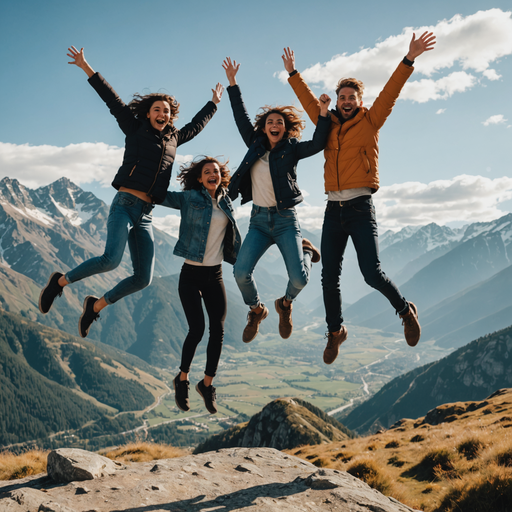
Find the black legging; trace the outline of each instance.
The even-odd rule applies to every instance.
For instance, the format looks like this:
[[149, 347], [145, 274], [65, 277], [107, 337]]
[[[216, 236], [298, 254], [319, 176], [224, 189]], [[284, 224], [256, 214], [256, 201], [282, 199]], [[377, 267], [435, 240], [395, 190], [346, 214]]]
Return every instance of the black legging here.
[[191, 364], [197, 347], [202, 338], [205, 328], [205, 321], [202, 307], [201, 298], [203, 298], [209, 320], [209, 326], [210, 334], [207, 349], [207, 355], [205, 375], [215, 378], [222, 348], [224, 332], [224, 325], [227, 309], [227, 301], [225, 289], [222, 277], [222, 266], [196, 266], [185, 263], [182, 268], [179, 281], [179, 294], [189, 327], [189, 331], [183, 345], [181, 365], [180, 370], [185, 373], [189, 373]]

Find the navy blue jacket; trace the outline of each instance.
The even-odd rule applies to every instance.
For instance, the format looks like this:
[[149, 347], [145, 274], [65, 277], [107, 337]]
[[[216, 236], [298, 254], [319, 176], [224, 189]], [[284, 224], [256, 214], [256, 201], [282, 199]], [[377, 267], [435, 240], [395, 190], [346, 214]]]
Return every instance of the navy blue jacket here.
[[[205, 188], [201, 187], [200, 191], [195, 189], [178, 192], [167, 192], [165, 200], [162, 202], [162, 206], [181, 210], [181, 218], [178, 241], [175, 246], [173, 254], [198, 262], [202, 262], [204, 257], [213, 208], [211, 197]], [[226, 215], [229, 221], [225, 232], [223, 252], [225, 261], [234, 265], [241, 245], [241, 236], [235, 220], [232, 204], [227, 195], [218, 196], [218, 205]]]
[[[301, 142], [295, 138], [282, 139], [269, 153], [269, 166], [278, 210], [292, 207], [303, 201], [303, 197], [297, 183], [296, 167], [299, 160], [317, 154], [325, 148], [331, 124], [330, 116], [320, 116], [312, 140]], [[233, 175], [229, 187], [228, 192], [231, 199], [235, 200], [240, 192], [242, 197], [241, 204], [247, 203], [252, 200], [252, 188], [250, 170], [254, 163], [265, 154], [267, 150], [265, 145], [266, 135], [255, 132], [254, 127], [250, 119], [244, 104], [239, 86], [235, 85], [227, 88], [236, 124], [243, 139], [249, 149], [237, 170]]]
[[155, 130], [147, 119], [141, 120], [135, 117], [131, 109], [123, 102], [101, 74], [95, 73], [88, 81], [106, 104], [112, 114], [116, 119], [121, 129], [126, 136], [123, 162], [111, 185], [118, 190], [123, 187], [141, 191], [151, 197], [154, 203], [161, 203], [164, 199], [170, 182], [172, 167], [176, 154], [176, 148], [195, 137], [206, 125], [217, 110], [216, 104], [210, 101], [193, 117], [192, 121], [179, 130], [172, 126], [166, 126], [162, 132]]

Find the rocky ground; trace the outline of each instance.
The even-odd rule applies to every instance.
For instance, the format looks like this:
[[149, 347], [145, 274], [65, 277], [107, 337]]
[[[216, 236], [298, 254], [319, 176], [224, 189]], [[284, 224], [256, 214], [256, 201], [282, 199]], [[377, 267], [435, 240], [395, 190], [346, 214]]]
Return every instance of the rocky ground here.
[[413, 512], [413, 509], [383, 495], [347, 473], [330, 469], [320, 469], [310, 463], [271, 448], [229, 448], [197, 455], [126, 465], [121, 465], [91, 452], [72, 449], [62, 449], [51, 452], [48, 458], [48, 474], [0, 483], [0, 511], [5, 512], [157, 512], [163, 511], [182, 512], [288, 511]]

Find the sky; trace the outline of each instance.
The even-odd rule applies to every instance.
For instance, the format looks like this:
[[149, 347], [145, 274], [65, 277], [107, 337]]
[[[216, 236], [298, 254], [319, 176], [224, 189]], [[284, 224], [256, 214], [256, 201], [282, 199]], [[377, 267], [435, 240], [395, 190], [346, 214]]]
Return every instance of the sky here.
[[[380, 133], [380, 189], [374, 196], [380, 230], [430, 223], [453, 226], [495, 219], [512, 211], [512, 166], [510, 156], [512, 137], [512, 1], [436, 0], [422, 3], [402, 0], [346, 2], [317, 0], [243, 2], [239, 0], [155, 0], [148, 2], [93, 0], [74, 5], [67, 2], [21, 0], [0, 5], [0, 112], [0, 177], [16, 179], [29, 188], [36, 188], [65, 177], [109, 203], [116, 192], [110, 185], [123, 157], [124, 135], [79, 68], [68, 64], [67, 47], [83, 47], [92, 69], [101, 72], [127, 104], [135, 93], [165, 92], [174, 95], [181, 105], [176, 127], [184, 125], [212, 96], [211, 90], [217, 82], [228, 85], [221, 63], [228, 55], [242, 64], [237, 77], [250, 116], [254, 118], [262, 105], [300, 105], [286, 79], [281, 56], [286, 45], [294, 49], [297, 68], [318, 96], [324, 92], [335, 98], [335, 85], [341, 77], [353, 76], [365, 81], [364, 105], [369, 107], [407, 51], [412, 34], [433, 31], [438, 39], [434, 50], [419, 57], [412, 75]], [[176, 179], [180, 165], [202, 154], [228, 159], [230, 168], [235, 170], [247, 150], [235, 126], [226, 92], [213, 119], [201, 134], [178, 150], [171, 187], [178, 190]], [[298, 209], [301, 225], [309, 229], [321, 227], [326, 198], [323, 186], [323, 154], [300, 161], [298, 168], [299, 184], [306, 199]], [[174, 212], [159, 206], [154, 211], [156, 225], [176, 235], [180, 217]], [[303, 140], [311, 138], [314, 127], [305, 114], [306, 124]], [[240, 218], [249, 215], [249, 207], [235, 203]]]

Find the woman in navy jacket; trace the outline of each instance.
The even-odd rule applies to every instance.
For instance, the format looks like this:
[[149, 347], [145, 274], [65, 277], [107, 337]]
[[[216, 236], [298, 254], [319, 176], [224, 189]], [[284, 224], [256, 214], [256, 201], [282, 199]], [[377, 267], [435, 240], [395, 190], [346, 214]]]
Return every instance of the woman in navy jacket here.
[[67, 285], [93, 275], [112, 270], [120, 264], [127, 242], [130, 250], [134, 274], [123, 280], [100, 298], [89, 296], [85, 298], [78, 327], [80, 336], [86, 337], [93, 321], [97, 320], [102, 309], [128, 295], [144, 288], [151, 283], [154, 265], [154, 241], [152, 227], [152, 210], [155, 203], [161, 203], [164, 199], [169, 183], [177, 146], [189, 141], [203, 129], [216, 111], [222, 95], [223, 87], [218, 83], [213, 93], [213, 97], [191, 121], [180, 130], [173, 125], [177, 117], [179, 106], [174, 97], [164, 94], [137, 95], [129, 105], [125, 104], [101, 75], [93, 70], [84, 57], [83, 47], [80, 51], [70, 46], [68, 56], [73, 60], [68, 64], [74, 64], [83, 70], [89, 78], [89, 82], [104, 101], [117, 121], [126, 138], [123, 162], [114, 179], [112, 185], [119, 191], [112, 203], [107, 223], [107, 238], [104, 255], [89, 259], [67, 273], [54, 272], [40, 294], [39, 309], [44, 314], [48, 313], [54, 301]]
[[211, 382], [216, 374], [222, 347], [227, 306], [226, 294], [222, 277], [222, 260], [234, 265], [241, 245], [241, 239], [233, 213], [231, 201], [226, 191], [230, 178], [228, 166], [211, 157], [206, 157], [181, 170], [178, 176], [184, 190], [180, 192], [168, 192], [162, 205], [181, 210], [179, 238], [173, 253], [186, 258], [180, 274], [179, 285], [179, 295], [189, 326], [189, 331], [183, 345], [180, 372], [173, 381], [176, 405], [184, 411], [190, 410], [189, 395], [189, 376], [190, 368], [197, 346], [201, 340], [205, 329], [205, 323], [202, 305], [203, 300], [209, 319], [210, 334], [207, 349], [205, 376], [196, 386], [197, 391], [203, 399], [207, 410], [212, 414], [217, 412], [216, 401], [216, 391]]
[[236, 124], [248, 150], [241, 164], [233, 176], [229, 188], [229, 195], [234, 201], [240, 192], [243, 204], [252, 200], [253, 204], [248, 234], [245, 238], [234, 268], [234, 275], [245, 302], [250, 308], [247, 325], [244, 330], [243, 341], [248, 343], [256, 337], [260, 324], [268, 315], [268, 309], [261, 302], [253, 276], [254, 269], [258, 261], [272, 244], [277, 244], [285, 262], [289, 279], [285, 295], [275, 300], [275, 308], [279, 316], [279, 334], [285, 339], [291, 335], [293, 326], [291, 316], [292, 302], [308, 282], [311, 264], [320, 260], [320, 253], [307, 238], [303, 240], [295, 208], [303, 199], [297, 183], [296, 167], [299, 160], [313, 155], [323, 150], [326, 144], [330, 125], [328, 110], [330, 98], [325, 94], [320, 97], [320, 115], [312, 141], [299, 142], [304, 124], [294, 107], [264, 107], [253, 125], [246, 110], [236, 78], [240, 65], [228, 58], [223, 63], [229, 83], [228, 92]]

